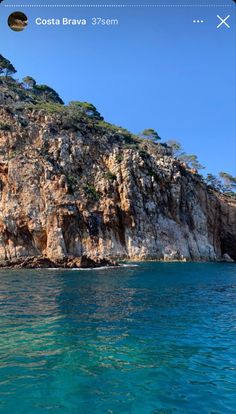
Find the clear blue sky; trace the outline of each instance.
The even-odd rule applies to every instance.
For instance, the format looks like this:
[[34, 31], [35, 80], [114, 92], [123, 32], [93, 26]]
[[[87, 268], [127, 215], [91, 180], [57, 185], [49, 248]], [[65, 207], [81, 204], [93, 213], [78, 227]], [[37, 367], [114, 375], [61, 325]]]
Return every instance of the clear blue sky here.
[[[175, 139], [181, 142], [186, 152], [197, 154], [201, 163], [207, 167], [207, 171], [214, 173], [223, 170], [236, 176], [236, 24], [236, 6], [232, 1], [218, 0], [213, 4], [233, 4], [231, 8], [221, 6], [215, 7], [111, 8], [5, 8], [5, 4], [13, 4], [13, 0], [5, 0], [0, 7], [1, 12], [0, 21], [1, 54], [10, 59], [18, 71], [17, 77], [21, 78], [26, 75], [31, 75], [40, 83], [48, 84], [57, 90], [66, 103], [71, 100], [80, 100], [92, 102], [109, 122], [122, 126], [136, 133], [148, 127], [156, 129], [164, 140]], [[109, 27], [36, 26], [34, 22], [36, 17], [51, 18], [87, 18], [96, 17], [119, 18], [119, 26]], [[5, 23], [10, 12], [21, 10], [29, 17], [29, 27], [21, 33], [11, 31]], [[231, 15], [228, 21], [232, 28], [215, 28], [219, 22], [217, 14], [223, 16]], [[72, 0], [56, 1], [37, 0], [37, 4], [73, 4]], [[193, 24], [194, 19], [203, 19], [203, 24]], [[28, 2], [15, 0], [15, 4], [25, 4]], [[115, 0], [110, 4], [122, 4]], [[136, 4], [145, 2], [131, 0]], [[210, 5], [211, 1], [201, 3]]]

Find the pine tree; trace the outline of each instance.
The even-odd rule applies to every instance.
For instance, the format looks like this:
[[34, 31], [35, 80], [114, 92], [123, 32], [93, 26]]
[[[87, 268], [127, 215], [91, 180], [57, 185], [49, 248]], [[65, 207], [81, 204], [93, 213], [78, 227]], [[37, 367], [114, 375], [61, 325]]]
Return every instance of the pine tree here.
[[27, 88], [31, 88], [30, 89], [35, 87], [36, 86], [36, 82], [31, 76], [27, 76], [23, 78], [23, 82]]
[[153, 141], [154, 142], [156, 142], [161, 139], [157, 132], [153, 129], [149, 128], [144, 130], [139, 134], [141, 138]]
[[16, 73], [17, 72], [16, 70], [9, 60], [5, 58], [1, 55], [0, 56], [0, 75], [3, 75], [7, 77], [12, 75]]

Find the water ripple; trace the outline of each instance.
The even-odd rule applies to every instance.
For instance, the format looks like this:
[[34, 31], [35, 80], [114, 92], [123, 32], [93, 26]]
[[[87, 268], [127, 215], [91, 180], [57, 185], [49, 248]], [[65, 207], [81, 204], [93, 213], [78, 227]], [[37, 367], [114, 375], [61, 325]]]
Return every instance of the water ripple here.
[[42, 270], [0, 271], [0, 414], [43, 414], [48, 412], [78, 414], [177, 414], [220, 414], [235, 413], [236, 401], [235, 395], [236, 371], [236, 273], [234, 264], [174, 264], [146, 263], [133, 268], [110, 269], [82, 272], [78, 271]]

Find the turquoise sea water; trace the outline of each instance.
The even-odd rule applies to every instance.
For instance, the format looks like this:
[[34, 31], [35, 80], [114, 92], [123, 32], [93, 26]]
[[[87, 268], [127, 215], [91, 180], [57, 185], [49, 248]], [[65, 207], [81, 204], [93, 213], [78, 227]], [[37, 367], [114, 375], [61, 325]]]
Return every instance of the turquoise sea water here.
[[41, 414], [46, 413], [69, 414], [189, 414], [196, 413], [223, 414], [236, 413], [236, 266], [232, 264], [175, 264], [145, 263], [135, 267], [116, 269], [74, 271], [48, 270], [0, 270], [0, 349], [1, 353], [0, 368], [0, 414]]

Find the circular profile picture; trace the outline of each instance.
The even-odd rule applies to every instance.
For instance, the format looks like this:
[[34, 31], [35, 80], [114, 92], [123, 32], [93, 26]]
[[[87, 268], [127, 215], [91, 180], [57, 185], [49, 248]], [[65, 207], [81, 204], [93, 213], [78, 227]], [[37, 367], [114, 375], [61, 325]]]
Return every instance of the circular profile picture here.
[[8, 24], [11, 29], [18, 32], [24, 30], [26, 27], [28, 23], [28, 19], [26, 15], [24, 13], [20, 12], [13, 12], [8, 18]]

